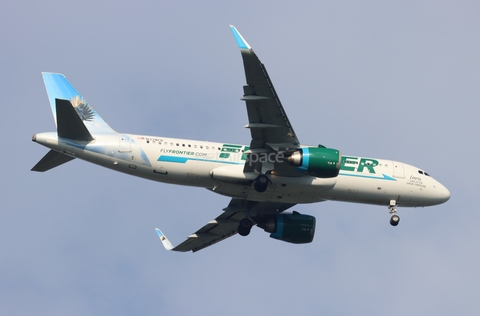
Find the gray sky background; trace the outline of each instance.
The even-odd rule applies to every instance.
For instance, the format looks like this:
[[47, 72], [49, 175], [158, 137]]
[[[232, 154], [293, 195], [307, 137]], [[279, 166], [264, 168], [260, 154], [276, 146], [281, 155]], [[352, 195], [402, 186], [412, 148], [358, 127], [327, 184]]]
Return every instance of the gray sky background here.
[[[476, 198], [479, 191], [478, 148], [480, 84], [479, 1], [315, 1], [170, 1], [136, 1], [130, 5], [117, 1], [5, 1], [0, 12], [0, 62], [2, 161], [0, 240], [0, 315], [242, 315], [412, 315], [479, 315], [480, 215]], [[165, 252], [153, 228], [159, 226], [175, 244], [219, 214], [230, 200], [202, 189], [167, 185], [135, 178], [77, 160], [42, 174], [29, 171], [48, 150], [30, 141], [34, 133], [56, 130], [40, 71], [62, 72], [115, 130], [122, 132], [246, 144], [250, 142], [245, 105], [240, 100], [245, 80], [240, 52], [227, 25], [234, 24], [264, 62], [300, 140], [307, 144], [322, 144], [339, 149], [345, 154], [394, 159], [423, 168], [450, 189], [453, 198], [444, 205], [421, 209], [399, 209], [400, 226], [390, 227], [387, 207], [330, 202], [295, 206], [296, 211], [317, 216], [317, 230], [313, 244], [293, 245], [272, 239], [258, 228], [247, 239], [236, 236], [196, 254]]]

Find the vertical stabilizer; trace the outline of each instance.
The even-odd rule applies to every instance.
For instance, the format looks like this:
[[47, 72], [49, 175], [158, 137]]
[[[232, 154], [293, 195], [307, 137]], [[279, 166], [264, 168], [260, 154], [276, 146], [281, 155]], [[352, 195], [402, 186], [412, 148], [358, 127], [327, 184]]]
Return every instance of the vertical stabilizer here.
[[107, 134], [116, 133], [101, 117], [95, 110], [72, 85], [66, 78], [64, 75], [56, 73], [42, 73], [49, 100], [57, 129], [59, 124], [57, 115], [58, 115], [56, 99], [65, 100], [69, 100], [84, 125], [92, 135], [99, 134]]

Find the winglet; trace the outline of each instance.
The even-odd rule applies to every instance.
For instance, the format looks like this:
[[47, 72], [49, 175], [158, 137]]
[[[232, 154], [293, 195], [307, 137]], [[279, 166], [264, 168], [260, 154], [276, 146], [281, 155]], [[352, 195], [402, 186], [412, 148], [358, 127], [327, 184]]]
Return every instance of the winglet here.
[[243, 37], [233, 25], [230, 25], [230, 27], [239, 48], [242, 49], [250, 50], [251, 48], [251, 47]]
[[173, 245], [168, 239], [161, 231], [160, 229], [156, 228], [155, 229], [158, 235], [160, 240], [165, 248], [165, 249], [170, 250], [171, 250], [175, 247]]

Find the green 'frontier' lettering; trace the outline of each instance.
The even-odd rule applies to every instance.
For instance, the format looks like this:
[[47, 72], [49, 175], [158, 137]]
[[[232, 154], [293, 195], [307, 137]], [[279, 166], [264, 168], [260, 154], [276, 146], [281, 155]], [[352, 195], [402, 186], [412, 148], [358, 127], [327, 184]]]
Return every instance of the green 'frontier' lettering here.
[[362, 158], [346, 156], [342, 156], [341, 168], [340, 169], [345, 171], [360, 172], [364, 172], [364, 169], [367, 169], [369, 173], [374, 174], [376, 173], [374, 169], [378, 164], [379, 164], [377, 160], [366, 158]]
[[341, 168], [340, 168], [341, 170], [350, 171], [355, 171], [355, 167], [358, 158], [354, 157], [342, 156]]
[[363, 172], [364, 168], [367, 168], [369, 172], [375, 174], [375, 172], [374, 167], [378, 165], [378, 161], [373, 159], [364, 158], [360, 158], [360, 163], [357, 169], [357, 172]]

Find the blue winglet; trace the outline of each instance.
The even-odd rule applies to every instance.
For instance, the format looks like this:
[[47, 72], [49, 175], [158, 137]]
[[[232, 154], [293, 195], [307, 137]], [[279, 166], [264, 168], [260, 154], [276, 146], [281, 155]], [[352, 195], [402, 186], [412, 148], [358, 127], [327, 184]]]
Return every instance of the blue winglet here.
[[247, 50], [251, 49], [251, 47], [246, 41], [243, 37], [233, 25], [230, 25], [231, 30], [238, 45], [240, 49], [247, 49]]
[[165, 248], [165, 249], [170, 250], [171, 250], [175, 247], [173, 245], [168, 239], [161, 231], [160, 229], [156, 228], [155, 229], [156, 231], [160, 240]]

